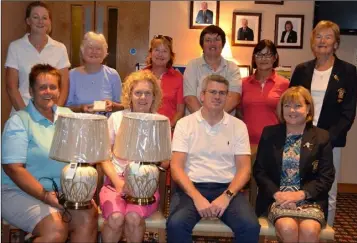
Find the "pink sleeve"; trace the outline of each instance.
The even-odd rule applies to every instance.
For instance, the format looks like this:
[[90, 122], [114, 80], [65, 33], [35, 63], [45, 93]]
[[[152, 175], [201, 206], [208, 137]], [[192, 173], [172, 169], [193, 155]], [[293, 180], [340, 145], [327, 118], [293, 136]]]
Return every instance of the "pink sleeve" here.
[[183, 91], [183, 78], [181, 74], [180, 75], [178, 78], [179, 82], [177, 83], [179, 83], [179, 87], [177, 95], [177, 104], [184, 104]]
[[289, 83], [290, 83], [288, 79], [284, 78], [282, 78], [282, 80], [281, 85], [282, 83], [281, 87], [284, 93], [289, 87]]

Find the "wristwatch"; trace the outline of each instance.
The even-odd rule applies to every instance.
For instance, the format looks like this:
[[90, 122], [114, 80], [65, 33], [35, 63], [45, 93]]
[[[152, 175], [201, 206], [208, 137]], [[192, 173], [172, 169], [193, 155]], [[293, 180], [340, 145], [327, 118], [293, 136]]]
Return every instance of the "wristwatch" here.
[[233, 197], [234, 195], [228, 188], [225, 192], [226, 196], [231, 200]]

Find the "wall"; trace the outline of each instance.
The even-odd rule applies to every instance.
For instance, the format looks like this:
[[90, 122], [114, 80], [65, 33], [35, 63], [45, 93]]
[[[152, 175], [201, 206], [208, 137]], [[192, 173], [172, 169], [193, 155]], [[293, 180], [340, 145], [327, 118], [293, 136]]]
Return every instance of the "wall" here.
[[[307, 1], [298, 2], [292, 1], [285, 1], [283, 5], [258, 4], [254, 4], [254, 1], [220, 1], [220, 12], [219, 25], [227, 33], [227, 44], [230, 44], [233, 12], [236, 11], [243, 12], [262, 13], [262, 27], [261, 38], [274, 40], [275, 14], [305, 14], [305, 23], [303, 45], [303, 49], [279, 49], [281, 65], [287, 65], [294, 66], [301, 62], [313, 58], [310, 51], [309, 40], [313, 19], [313, 2]], [[200, 29], [189, 29], [189, 17], [190, 1], [154, 1], [151, 3], [150, 18], [150, 38], [156, 34], [163, 34], [173, 37], [174, 43], [174, 50], [176, 53], [176, 64], [185, 64], [191, 59], [195, 58], [201, 54], [201, 49], [199, 42]], [[233, 56], [239, 63], [245, 65], [250, 64], [253, 47], [231, 46]]]
[[[1, 125], [1, 132], [11, 110], [11, 106], [8, 95], [6, 91], [5, 76], [5, 71], [4, 66], [6, 58], [7, 53], [7, 49], [10, 43], [10, 42], [23, 36], [26, 31], [26, 27], [24, 23], [24, 18], [23, 18], [28, 2], [1, 2], [1, 23], [12, 23], [10, 24], [2, 24], [1, 29], [1, 118], [2, 116]], [[16, 18], [12, 16], [21, 16]]]
[[[279, 49], [280, 61], [280, 65], [290, 65], [294, 68], [297, 64], [313, 58], [310, 49], [309, 40], [313, 22], [314, 1], [284, 1], [284, 5], [254, 4], [254, 1], [220, 1], [220, 16], [219, 25], [226, 33], [228, 38], [227, 43], [230, 43], [232, 16], [234, 11], [258, 13], [262, 13], [262, 27], [261, 38], [274, 40], [275, 14], [305, 14], [304, 25], [303, 49]], [[157, 34], [169, 35], [174, 39], [174, 50], [176, 53], [176, 64], [187, 64], [188, 61], [201, 55], [201, 49], [199, 45], [199, 37], [201, 30], [197, 29], [189, 29], [189, 13], [190, 5], [189, 1], [152, 1], [150, 12], [150, 29], [149, 34], [150, 38]], [[347, 145], [342, 151], [340, 183], [352, 183], [357, 184], [357, 177], [355, 176], [357, 169], [357, 152], [354, 145], [357, 144], [357, 121], [349, 133], [347, 140]], [[352, 63], [354, 58], [353, 53], [357, 52], [357, 36], [342, 36], [340, 49], [338, 50], [337, 55], [344, 60]], [[245, 65], [250, 64], [253, 47], [231, 47], [233, 56], [240, 64]]]
[[[118, 8], [118, 21], [117, 67], [118, 72], [123, 80], [130, 73], [135, 70], [135, 64], [138, 62], [144, 62], [147, 54], [147, 44], [149, 39], [150, 1], [118, 1], [112, 2], [100, 1], [51, 1], [47, 3], [52, 13], [52, 38], [65, 44], [69, 54], [78, 55], [78, 53], [71, 53], [71, 9], [72, 5], [92, 5], [96, 4], [105, 8], [112, 7]], [[26, 31], [25, 19], [25, 10], [29, 2], [27, 1], [1, 1], [1, 8], [2, 35], [1, 46], [2, 50], [1, 57], [2, 58], [1, 65], [1, 118], [1, 132], [11, 110], [11, 105], [6, 90], [4, 66], [8, 47], [11, 41], [15, 40], [23, 36]], [[137, 54], [132, 56], [128, 51], [132, 48], [136, 48]], [[107, 25], [104, 21], [104, 35], [107, 30]], [[107, 18], [105, 14], [105, 22]], [[13, 16], [17, 16], [15, 19]]]
[[[357, 118], [355, 121], [351, 129], [348, 134], [347, 139], [347, 143], [346, 147], [342, 149], [341, 167], [340, 178], [339, 183], [350, 183], [357, 184], [357, 178], [356, 174], [357, 170], [357, 152], [356, 148], [357, 140]], [[348, 62], [353, 63], [354, 59], [356, 60], [357, 50], [357, 36], [341, 36], [341, 44], [339, 49], [337, 53], [338, 57]]]

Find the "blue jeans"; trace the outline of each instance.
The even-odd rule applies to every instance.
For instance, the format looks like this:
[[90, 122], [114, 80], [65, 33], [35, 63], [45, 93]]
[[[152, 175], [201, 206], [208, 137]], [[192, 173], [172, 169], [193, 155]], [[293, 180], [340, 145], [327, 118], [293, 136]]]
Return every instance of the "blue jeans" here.
[[[185, 243], [192, 242], [192, 230], [196, 224], [201, 218], [191, 198], [177, 186], [176, 192], [174, 192], [171, 199], [170, 214], [167, 223], [167, 240], [171, 243]], [[224, 223], [231, 228], [235, 235], [234, 242], [255, 243], [259, 241], [260, 226], [257, 218], [252, 208], [247, 200], [242, 193], [238, 193], [231, 201], [229, 205], [220, 219]], [[226, 190], [229, 184], [215, 183], [194, 183], [197, 190], [210, 202], [214, 200]]]

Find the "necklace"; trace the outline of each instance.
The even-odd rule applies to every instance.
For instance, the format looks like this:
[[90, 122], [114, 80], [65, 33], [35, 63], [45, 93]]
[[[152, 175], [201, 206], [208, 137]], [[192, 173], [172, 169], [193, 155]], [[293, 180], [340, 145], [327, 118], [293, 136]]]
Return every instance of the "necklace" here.
[[321, 81], [324, 77], [324, 74], [320, 74], [319, 77], [320, 75], [320, 79]]
[[325, 79], [327, 75], [328, 76], [329, 76], [332, 69], [332, 67], [328, 69], [323, 71], [320, 71], [316, 69], [314, 71], [314, 76], [315, 74], [320, 81], [321, 81]]

